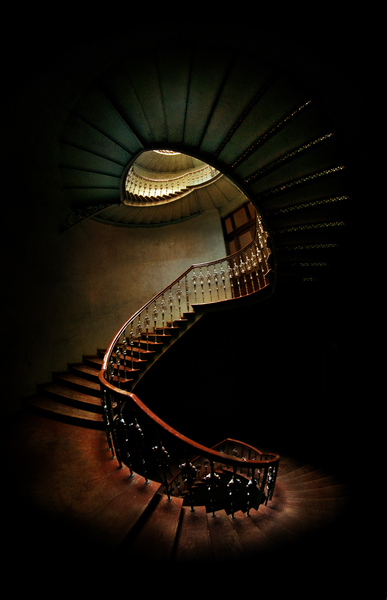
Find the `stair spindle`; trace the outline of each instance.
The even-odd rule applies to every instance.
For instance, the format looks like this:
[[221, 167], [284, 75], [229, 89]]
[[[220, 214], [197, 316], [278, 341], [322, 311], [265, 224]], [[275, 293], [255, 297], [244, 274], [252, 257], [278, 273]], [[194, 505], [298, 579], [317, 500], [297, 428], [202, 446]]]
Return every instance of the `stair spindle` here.
[[189, 312], [189, 296], [188, 281], [188, 277], [186, 273], [185, 277], [185, 281], [186, 295], [186, 302], [187, 312]]
[[221, 264], [221, 268], [220, 273], [221, 276], [224, 293], [225, 299], [227, 299], [226, 281], [224, 267], [223, 269], [223, 264]]
[[178, 307], [179, 315], [179, 319], [181, 319], [181, 299], [182, 291], [180, 287], [180, 282], [179, 280], [178, 285], [176, 292], [177, 297], [178, 301]]
[[158, 317], [157, 304], [155, 299], [154, 304], [153, 315], [154, 325], [155, 341], [157, 344], [157, 315]]
[[162, 334], [164, 337], [165, 333], [165, 308], [166, 306], [164, 298], [164, 294], [162, 294], [162, 298], [160, 306], [161, 306], [162, 312]]
[[148, 312], [148, 307], [146, 310], [146, 315], [144, 319], [145, 326], [146, 330], [146, 351], [149, 352], [149, 326], [150, 320]]
[[197, 276], [195, 272], [196, 271], [193, 271], [192, 278], [192, 280], [194, 288], [194, 292], [195, 304], [197, 303], [197, 292], [196, 290]]
[[125, 329], [123, 333], [122, 349], [123, 357], [124, 375], [124, 379], [126, 379], [126, 372], [127, 366], [126, 362], [127, 348], [126, 329]]
[[199, 276], [200, 286], [201, 284], [202, 301], [204, 304], [204, 278], [201, 267], [200, 269]]
[[210, 298], [210, 302], [212, 302], [212, 298], [211, 283], [211, 275], [209, 270], [207, 266], [207, 275], [206, 273], [207, 282], [209, 290]]
[[172, 293], [172, 288], [170, 288], [169, 293], [169, 302], [170, 310], [171, 328], [173, 325], [173, 311], [174, 297]]
[[214, 267], [214, 271], [213, 275], [216, 288], [218, 302], [220, 299], [219, 291], [218, 280], [218, 274], [216, 270], [216, 264]]

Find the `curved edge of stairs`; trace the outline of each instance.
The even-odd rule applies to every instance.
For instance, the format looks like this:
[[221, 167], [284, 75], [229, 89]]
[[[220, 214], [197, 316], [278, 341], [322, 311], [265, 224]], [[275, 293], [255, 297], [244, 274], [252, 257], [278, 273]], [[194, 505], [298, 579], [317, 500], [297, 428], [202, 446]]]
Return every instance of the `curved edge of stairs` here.
[[[126, 467], [120, 468], [108, 449], [104, 431], [98, 377], [105, 350], [99, 349], [95, 356], [83, 356], [82, 362], [69, 364], [67, 371], [54, 373], [52, 381], [38, 386], [38, 393], [24, 400], [27, 427], [30, 418], [37, 431], [41, 430], [50, 442], [46, 448], [28, 447], [31, 454], [31, 469], [39, 471], [39, 465], [33, 461], [34, 453], [43, 453], [48, 468], [42, 489], [38, 491], [38, 504], [43, 500], [45, 486], [54, 485], [52, 502], [61, 525], [61, 533], [75, 541], [77, 553], [112, 552], [132, 564], [146, 560], [151, 563], [189, 565], [193, 563], [219, 563], [256, 560], [272, 556], [282, 551], [292, 553], [297, 545], [329, 527], [344, 515], [351, 502], [349, 489], [323, 470], [282, 457], [272, 502], [267, 506], [261, 505], [258, 510], [251, 509], [248, 515], [239, 510], [233, 517], [222, 510], [207, 514], [204, 506], [196, 506], [194, 512], [183, 504], [182, 498], [172, 497], [170, 501], [160, 493], [161, 484], [130, 472]], [[53, 446], [63, 446], [62, 454], [68, 454], [68, 443], [76, 449], [72, 462], [65, 461], [59, 470], [67, 469], [66, 480], [69, 488], [58, 477], [54, 456], [49, 453]], [[35, 484], [31, 482], [27, 495], [34, 494]]]
[[[261, 505], [258, 510], [251, 509], [249, 516], [238, 510], [233, 517], [222, 510], [207, 514], [204, 506], [196, 506], [194, 513], [177, 497], [168, 498], [160, 493], [161, 484], [131, 472], [125, 467], [120, 468], [108, 449], [104, 432], [66, 422], [54, 421], [26, 411], [18, 424], [19, 437], [9, 443], [9, 452], [14, 453], [14, 460], [28, 455], [28, 474], [12, 473], [10, 483], [15, 479], [25, 501], [32, 505], [48, 528], [47, 534], [51, 544], [44, 545], [46, 550], [62, 560], [67, 542], [71, 541], [71, 560], [84, 556], [113, 556], [131, 566], [145, 561], [149, 564], [191, 565], [198, 564], [260, 561], [273, 558], [281, 552], [291, 555], [300, 544], [308, 546], [320, 532], [330, 531], [351, 506], [352, 499], [348, 488], [332, 476], [311, 465], [298, 465], [291, 459], [284, 459], [278, 475], [273, 501], [267, 506]], [[32, 510], [32, 519], [27, 516], [28, 527], [37, 529], [44, 541], [44, 529]]]
[[22, 400], [23, 407], [38, 414], [71, 424], [103, 430], [104, 426], [100, 396], [100, 387], [98, 377], [105, 350], [99, 349], [95, 356], [84, 355], [82, 362], [68, 364], [68, 371], [54, 372], [51, 381], [37, 385], [37, 393], [27, 397]]

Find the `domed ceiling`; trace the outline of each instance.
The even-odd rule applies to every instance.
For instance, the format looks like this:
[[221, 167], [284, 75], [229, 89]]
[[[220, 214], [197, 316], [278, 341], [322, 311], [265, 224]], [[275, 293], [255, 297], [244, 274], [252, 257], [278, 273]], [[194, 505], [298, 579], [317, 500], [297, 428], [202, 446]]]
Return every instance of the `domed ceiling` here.
[[[318, 100], [285, 72], [252, 53], [226, 46], [220, 47], [192, 41], [180, 44], [178, 53], [173, 44], [155, 45], [120, 60], [101, 73], [73, 108], [62, 134], [59, 163], [63, 186], [70, 198], [74, 212], [68, 224], [90, 215], [100, 221], [125, 226], [155, 226], [193, 217], [215, 207], [224, 213], [249, 199], [259, 212], [275, 246], [277, 271], [281, 278], [308, 281], [318, 279], [335, 260], [336, 253], [341, 244], [345, 225], [345, 208], [349, 198], [349, 182], [341, 142]], [[194, 170], [205, 164], [222, 174], [207, 185], [196, 188], [170, 202], [136, 203], [125, 193], [125, 182], [131, 168], [152, 180], [161, 179], [160, 174]], [[167, 155], [165, 149], [179, 154]]]

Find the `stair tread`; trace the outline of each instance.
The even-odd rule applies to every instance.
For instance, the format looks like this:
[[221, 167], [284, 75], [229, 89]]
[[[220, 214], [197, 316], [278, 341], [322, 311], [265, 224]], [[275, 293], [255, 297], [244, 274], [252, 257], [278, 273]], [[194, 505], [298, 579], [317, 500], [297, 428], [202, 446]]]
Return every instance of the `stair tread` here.
[[269, 516], [266, 511], [262, 511], [260, 506], [259, 511], [254, 509], [250, 509], [249, 517], [255, 525], [268, 539], [268, 546], [279, 546], [294, 540], [294, 533], [282, 526], [275, 516]]
[[160, 487], [159, 483], [150, 480], [146, 483], [142, 476], [135, 474], [131, 477], [126, 476], [124, 489], [96, 508], [82, 515], [82, 527], [86, 543], [100, 546], [105, 550], [115, 548], [121, 544], [142, 516], [152, 501]]
[[267, 537], [254, 523], [254, 522], [241, 511], [239, 511], [234, 514], [234, 518], [230, 517], [231, 523], [234, 530], [237, 534], [243, 547], [244, 552], [246, 556], [256, 555], [257, 551], [261, 551], [265, 549], [268, 543]]
[[82, 419], [88, 421], [93, 421], [103, 423], [102, 415], [95, 412], [73, 407], [44, 396], [38, 394], [25, 398], [25, 402], [31, 406], [59, 415], [71, 417], [77, 419]]
[[[79, 371], [98, 376], [99, 370], [98, 368], [84, 363], [69, 363], [69, 367], [79, 370]], [[101, 365], [102, 363], [102, 358], [101, 360]]]
[[209, 513], [207, 515], [208, 528], [210, 533], [211, 545], [215, 560], [241, 559], [244, 555], [241, 542], [225, 510], [215, 511], [215, 514]]
[[87, 388], [94, 391], [100, 391], [100, 385], [96, 382], [91, 381], [73, 373], [67, 371], [65, 372], [57, 372], [53, 374], [55, 378], [77, 385]]
[[82, 392], [60, 384], [55, 382], [49, 382], [47, 383], [38, 385], [39, 394], [43, 396], [49, 395], [51, 399], [60, 404], [66, 405], [73, 404], [76, 409], [78, 404], [81, 406], [77, 407], [81, 410], [88, 410], [94, 412], [101, 412], [101, 402], [99, 397]]
[[207, 524], [207, 516], [205, 506], [197, 506], [193, 512], [189, 507], [182, 506], [181, 519], [175, 546], [175, 551], [174, 558], [176, 562], [207, 561], [212, 559], [213, 555], [211, 549], [211, 543], [209, 531], [207, 526], [202, 526]]
[[[172, 554], [178, 528], [183, 500], [182, 498], [173, 498], [169, 501], [167, 495], [157, 495], [157, 503], [152, 509], [145, 522], [133, 538], [130, 543], [127, 553], [128, 557], [132, 557], [141, 560], [150, 560], [165, 561], [169, 560]], [[126, 553], [124, 549], [125, 557]]]

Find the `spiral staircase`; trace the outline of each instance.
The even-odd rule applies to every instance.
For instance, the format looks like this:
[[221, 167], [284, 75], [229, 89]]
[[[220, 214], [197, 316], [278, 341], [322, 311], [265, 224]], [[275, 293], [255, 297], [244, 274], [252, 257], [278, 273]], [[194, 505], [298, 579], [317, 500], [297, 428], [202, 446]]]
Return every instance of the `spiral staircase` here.
[[[318, 100], [285, 72], [243, 50], [189, 41], [180, 43], [178, 53], [173, 43], [168, 42], [132, 52], [102, 71], [70, 107], [58, 143], [58, 171], [72, 209], [63, 225], [63, 233], [87, 219], [119, 227], [158, 227], [189, 220], [216, 208], [222, 218], [248, 200], [254, 205], [270, 240], [270, 283], [242, 293], [240, 299], [259, 304], [288, 285], [312, 286], [318, 282], [329, 286], [342, 268], [342, 247], [352, 184], [348, 175], [349, 168], [340, 138]], [[125, 330], [112, 331], [113, 344], [53, 375], [53, 381], [38, 386], [38, 393], [24, 400], [29, 419], [18, 422], [9, 445], [16, 461], [24, 461], [24, 481], [7, 467], [13, 485], [15, 516], [23, 506], [22, 528], [31, 541], [39, 534], [63, 562], [70, 560], [64, 548], [71, 543], [71, 561], [82, 561], [82, 556], [113, 556], [131, 566], [143, 561], [183, 565], [216, 563], [271, 564], [280, 556], [286, 561], [290, 556], [307, 560], [310, 548], [330, 549], [330, 534], [338, 527], [348, 528], [353, 506], [352, 489], [324, 468], [281, 454], [272, 500], [247, 511], [238, 510], [231, 515], [221, 508], [211, 515], [200, 505], [191, 510], [180, 496], [167, 497], [162, 483], [134, 471], [116, 452], [103, 401], [104, 385], [114, 393], [125, 394], [143, 408], [128, 377], [122, 375], [123, 362], [116, 340], [122, 349]], [[136, 164], [150, 171], [176, 172], [167, 153], [156, 166], [155, 151], [169, 151], [188, 161], [184, 168], [190, 170], [203, 163], [221, 174], [217, 179], [165, 202], [143, 202], [136, 197], [125, 198], [125, 182], [131, 168]], [[172, 331], [182, 349], [189, 334], [190, 310], [166, 324], [168, 328], [187, 332]], [[137, 362], [153, 364], [149, 344], [141, 346], [139, 337]], [[160, 354], [160, 370], [168, 363], [168, 350], [151, 348]], [[262, 453], [275, 457], [275, 447]], [[192, 313], [202, 314], [197, 302]], [[113, 397], [110, 409], [118, 408]], [[32, 553], [33, 542], [25, 548]]]

